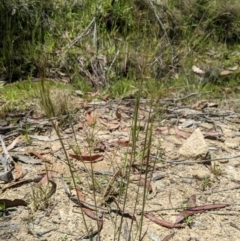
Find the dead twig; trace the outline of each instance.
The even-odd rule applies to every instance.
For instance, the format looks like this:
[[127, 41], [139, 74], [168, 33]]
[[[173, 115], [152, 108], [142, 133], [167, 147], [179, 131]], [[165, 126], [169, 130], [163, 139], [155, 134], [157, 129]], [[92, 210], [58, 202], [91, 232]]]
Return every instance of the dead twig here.
[[68, 50], [69, 49], [75, 45], [82, 37], [88, 35], [90, 30], [94, 24], [96, 19], [95, 20], [95, 16], [86, 28], [85, 28], [83, 32], [79, 35], [70, 43], [66, 46], [64, 51], [63, 52], [61, 56], [61, 58], [59, 58], [59, 61], [61, 61], [63, 56], [65, 55]]

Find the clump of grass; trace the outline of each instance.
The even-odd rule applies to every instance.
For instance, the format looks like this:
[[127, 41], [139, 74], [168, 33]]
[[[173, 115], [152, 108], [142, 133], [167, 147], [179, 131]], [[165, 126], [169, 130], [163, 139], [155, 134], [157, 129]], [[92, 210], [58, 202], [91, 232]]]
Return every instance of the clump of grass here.
[[32, 191], [31, 196], [29, 199], [31, 202], [30, 206], [32, 206], [33, 210], [34, 211], [41, 210], [45, 210], [49, 208], [53, 207], [54, 204], [52, 199], [50, 197], [49, 199], [51, 188], [51, 184], [50, 186], [48, 182], [46, 184], [36, 185], [32, 187]]
[[[63, 149], [66, 156], [66, 161], [71, 177], [70, 185], [73, 190], [77, 191], [77, 182], [81, 186], [83, 186], [83, 190], [92, 195], [92, 199], [96, 210], [98, 210], [100, 204], [109, 207], [109, 202], [116, 201], [123, 213], [128, 209], [130, 201], [131, 208], [133, 206], [132, 212], [135, 213], [140, 204], [140, 206], [142, 213], [137, 225], [132, 222], [129, 228], [131, 236], [136, 239], [141, 239], [142, 235], [144, 211], [148, 194], [148, 180], [151, 172], [149, 167], [150, 163], [150, 157], [152, 138], [152, 127], [153, 119], [151, 118], [153, 110], [153, 100], [150, 104], [150, 109], [148, 118], [149, 120], [146, 125], [146, 131], [143, 146], [139, 147], [138, 144], [139, 133], [138, 112], [143, 85], [141, 80], [138, 87], [138, 91], [134, 94], [136, 99], [134, 112], [132, 121], [131, 136], [131, 145], [130, 149], [122, 162], [122, 165], [118, 164], [119, 173], [115, 174], [112, 176], [99, 176], [95, 174], [93, 165], [91, 161], [90, 168], [85, 167], [87, 175], [90, 177], [86, 180], [79, 176], [77, 177], [72, 168], [73, 164], [69, 158], [64, 144], [61, 138], [59, 126], [57, 126], [52, 120], [53, 127], [58, 135]], [[45, 82], [42, 80], [41, 98], [43, 109], [48, 117], [51, 117], [55, 115], [55, 107], [51, 98], [51, 91], [45, 86]], [[136, 196], [136, 200], [133, 204], [129, 196], [131, 192], [131, 170], [134, 165], [138, 165], [141, 170], [145, 170], [145, 173], [140, 172], [141, 179], [146, 180], [140, 186], [140, 179], [139, 181]], [[114, 240], [121, 240], [121, 236], [123, 231], [123, 216], [119, 217], [111, 218], [114, 228], [112, 235], [114, 236]], [[88, 144], [87, 148], [90, 154], [93, 152], [94, 144], [94, 133], [95, 125], [91, 126], [91, 128], [86, 127], [86, 140]], [[87, 223], [85, 219], [85, 227], [87, 232], [89, 232]], [[77, 149], [77, 153], [81, 155], [81, 150]], [[123, 91], [118, 95], [127, 93], [127, 91]], [[139, 151], [142, 155], [136, 155]], [[82, 212], [83, 219], [85, 215], [83, 211]], [[143, 190], [139, 187], [143, 185]], [[77, 142], [75, 146], [79, 146]]]
[[[73, 111], [73, 106], [74, 104], [72, 99], [71, 98], [71, 91], [68, 89], [63, 89], [53, 88], [48, 92], [49, 103], [42, 101], [40, 103], [41, 107], [46, 109], [47, 106], [52, 105], [52, 109], [50, 110], [49, 114], [52, 113], [55, 117], [68, 114], [72, 109]], [[41, 98], [42, 100], [44, 99], [42, 98]], [[47, 101], [47, 100], [48, 99], [44, 100]]]
[[[63, 151], [66, 160], [65, 162], [68, 167], [70, 175], [71, 175], [71, 179], [74, 190], [77, 191], [77, 181], [80, 181], [78, 180], [77, 180], [74, 174], [73, 167], [71, 160], [70, 160], [65, 146], [62, 139], [59, 128], [57, 124], [51, 117], [55, 116], [56, 111], [55, 113], [54, 107], [55, 107], [52, 101], [50, 94], [50, 90], [45, 84], [44, 78], [42, 76], [41, 85], [41, 89], [40, 94], [41, 102], [43, 109], [43, 110], [48, 118], [50, 118], [51, 123], [54, 130], [59, 138]], [[88, 234], [90, 235], [90, 233], [88, 225], [87, 225], [83, 210], [81, 205], [81, 211], [85, 228]]]

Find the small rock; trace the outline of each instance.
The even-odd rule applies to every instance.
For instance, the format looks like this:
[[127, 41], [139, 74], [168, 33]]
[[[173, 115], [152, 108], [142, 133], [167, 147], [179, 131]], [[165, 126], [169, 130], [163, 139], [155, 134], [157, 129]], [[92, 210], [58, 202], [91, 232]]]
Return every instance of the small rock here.
[[208, 147], [201, 132], [199, 128], [197, 128], [192, 134], [185, 142], [179, 150], [178, 153], [183, 156], [189, 158], [197, 159], [198, 158], [205, 158], [207, 155], [209, 151]]

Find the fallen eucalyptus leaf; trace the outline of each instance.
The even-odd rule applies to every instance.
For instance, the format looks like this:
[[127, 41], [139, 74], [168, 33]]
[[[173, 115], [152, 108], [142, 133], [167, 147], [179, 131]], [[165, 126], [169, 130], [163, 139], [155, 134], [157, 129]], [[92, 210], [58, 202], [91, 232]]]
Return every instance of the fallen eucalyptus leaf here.
[[69, 156], [78, 160], [82, 161], [93, 162], [97, 162], [102, 160], [103, 159], [103, 155], [96, 154], [96, 155], [89, 156], [77, 155], [73, 154], [69, 154]]

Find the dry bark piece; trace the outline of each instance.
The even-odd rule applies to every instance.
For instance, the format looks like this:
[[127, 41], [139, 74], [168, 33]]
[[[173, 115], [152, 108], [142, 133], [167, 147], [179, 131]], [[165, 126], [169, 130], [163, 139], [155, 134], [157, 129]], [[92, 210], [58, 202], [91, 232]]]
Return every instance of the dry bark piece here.
[[23, 162], [29, 164], [42, 164], [42, 162], [31, 157], [26, 155], [18, 155], [14, 156], [14, 158], [21, 162]]
[[6, 191], [7, 189], [14, 188], [18, 187], [24, 184], [26, 184], [32, 182], [37, 182], [42, 179], [40, 178], [42, 177], [38, 177], [36, 178], [23, 180], [16, 182], [4, 187], [3, 189], [2, 187], [2, 193]]

